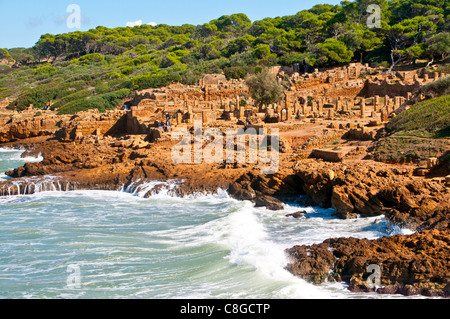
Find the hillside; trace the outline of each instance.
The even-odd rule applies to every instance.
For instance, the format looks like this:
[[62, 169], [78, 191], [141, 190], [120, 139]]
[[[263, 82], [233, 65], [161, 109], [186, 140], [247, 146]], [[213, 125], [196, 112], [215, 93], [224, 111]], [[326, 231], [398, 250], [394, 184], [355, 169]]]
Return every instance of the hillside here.
[[450, 138], [450, 95], [445, 95], [438, 98], [424, 101], [413, 106], [407, 111], [401, 113], [386, 125], [386, 128], [390, 134], [398, 136], [411, 136], [427, 138]]
[[369, 29], [366, 22], [370, 18], [365, 1], [343, 2], [339, 5], [318, 5], [291, 16], [268, 18], [253, 22], [244, 14], [226, 15], [202, 25], [158, 26], [143, 25], [131, 28], [106, 28], [101, 26], [86, 32], [75, 32], [57, 35], [44, 34], [32, 49], [20, 48], [0, 51], [0, 60], [7, 64], [0, 64], [0, 98], [13, 97], [18, 99], [9, 105], [10, 109], [23, 110], [32, 104], [34, 108], [43, 108], [48, 102], [62, 114], [74, 113], [85, 109], [94, 108], [104, 111], [121, 105], [122, 99], [132, 95], [132, 91], [165, 86], [175, 81], [185, 84], [194, 84], [202, 74], [223, 73], [229, 78], [245, 78], [248, 74], [259, 72], [262, 68], [275, 65], [296, 65], [300, 72], [310, 71], [314, 68], [329, 68], [353, 62], [364, 62], [394, 68], [402, 64], [415, 63], [418, 58], [425, 63], [443, 60], [450, 54], [449, 12], [450, 6], [444, 0], [378, 0], [381, 10], [381, 27]]
[[437, 98], [423, 101], [414, 105], [406, 111], [401, 113], [386, 125], [387, 136], [382, 138], [376, 142], [373, 153], [377, 160], [392, 162], [409, 162], [424, 163], [427, 158], [441, 156], [450, 149], [450, 95], [444, 95]]

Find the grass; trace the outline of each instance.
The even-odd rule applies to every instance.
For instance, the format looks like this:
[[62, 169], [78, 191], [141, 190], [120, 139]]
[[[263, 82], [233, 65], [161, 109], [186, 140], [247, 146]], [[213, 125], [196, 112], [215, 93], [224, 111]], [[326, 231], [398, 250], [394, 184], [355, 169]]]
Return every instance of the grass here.
[[446, 151], [448, 143], [450, 143], [450, 95], [444, 95], [440, 97], [423, 101], [414, 105], [408, 110], [400, 114], [388, 123], [386, 127], [388, 135], [376, 141], [372, 149], [374, 159], [379, 161], [399, 163], [408, 162], [420, 163], [431, 157], [438, 157]]
[[420, 163], [431, 157], [439, 157], [446, 150], [447, 142], [446, 140], [438, 139], [426, 139], [411, 137], [392, 136], [383, 138], [377, 141], [372, 151], [375, 160], [384, 162], [397, 163], [403, 163], [407, 162]]
[[408, 110], [400, 114], [386, 125], [386, 129], [389, 135], [406, 136], [412, 136], [426, 138], [450, 138], [450, 95], [443, 95], [443, 96], [418, 103], [414, 105]]

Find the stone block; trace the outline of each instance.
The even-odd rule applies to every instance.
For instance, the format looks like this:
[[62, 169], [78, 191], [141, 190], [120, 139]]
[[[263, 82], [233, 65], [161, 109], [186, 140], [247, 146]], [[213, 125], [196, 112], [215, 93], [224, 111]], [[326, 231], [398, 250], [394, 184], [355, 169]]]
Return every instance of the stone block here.
[[327, 150], [318, 149], [314, 149], [312, 152], [312, 156], [316, 158], [322, 159], [326, 161], [333, 162], [340, 162], [344, 159], [344, 155], [343, 152], [339, 151]]

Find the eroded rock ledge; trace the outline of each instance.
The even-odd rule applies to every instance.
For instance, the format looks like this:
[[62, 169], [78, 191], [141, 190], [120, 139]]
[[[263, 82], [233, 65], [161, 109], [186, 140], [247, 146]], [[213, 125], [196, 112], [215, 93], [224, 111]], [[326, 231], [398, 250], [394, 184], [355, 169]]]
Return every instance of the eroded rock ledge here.
[[450, 191], [443, 178], [435, 178], [429, 179], [413, 176], [413, 169], [378, 163], [371, 164], [364, 162], [349, 164], [335, 164], [309, 160], [297, 163], [294, 170], [302, 182], [302, 190], [307, 194], [320, 206], [334, 208], [338, 217], [345, 218], [385, 215], [388, 222], [417, 232], [412, 235], [386, 237], [375, 240], [348, 238], [330, 239], [321, 244], [309, 246], [296, 246], [286, 251], [292, 262], [285, 268], [295, 275], [311, 282], [319, 283], [325, 280], [335, 280], [348, 282], [350, 290], [367, 292], [376, 290], [368, 285], [368, 266], [377, 264], [381, 269], [381, 287], [375, 291], [382, 293], [410, 295], [420, 294], [428, 296], [450, 296]]
[[371, 292], [377, 289], [368, 284], [367, 278], [371, 274], [367, 272], [369, 265], [378, 265], [380, 269], [381, 286], [376, 291], [381, 294], [392, 294], [438, 296], [450, 297], [450, 230], [428, 230], [408, 236], [399, 236], [385, 237], [375, 240], [349, 238], [329, 239], [322, 244], [309, 246], [296, 246], [286, 251], [293, 261], [285, 268], [297, 276], [316, 283], [320, 283], [326, 280], [345, 281], [349, 283], [349, 290], [356, 292]]
[[297, 163], [294, 169], [297, 176], [301, 179], [303, 191], [308, 195], [321, 207], [331, 207], [336, 210], [336, 215], [342, 218], [353, 218], [359, 215], [364, 217], [377, 216], [384, 214], [388, 219], [402, 227], [416, 230], [431, 229], [448, 229], [449, 219], [447, 215], [450, 205], [450, 189], [445, 184], [445, 179], [429, 179], [413, 176], [413, 168], [399, 167], [378, 163], [361, 162], [350, 164], [338, 164], [322, 162], [314, 160], [306, 160]]

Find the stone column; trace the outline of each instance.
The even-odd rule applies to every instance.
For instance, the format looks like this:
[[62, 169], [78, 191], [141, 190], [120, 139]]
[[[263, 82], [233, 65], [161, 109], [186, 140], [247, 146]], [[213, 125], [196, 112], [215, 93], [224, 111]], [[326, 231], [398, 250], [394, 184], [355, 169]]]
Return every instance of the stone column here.
[[294, 116], [296, 117], [298, 116], [299, 108], [300, 108], [299, 106], [299, 102], [297, 101], [295, 101], [294, 106]]
[[241, 106], [240, 108], [239, 106], [239, 118], [241, 119], [245, 117], [245, 108]]
[[384, 100], [384, 107], [387, 107], [390, 103], [390, 97], [387, 95], [385, 95]]
[[209, 91], [208, 87], [205, 86], [204, 100], [207, 101], [209, 101]]
[[202, 120], [203, 124], [204, 124], [208, 123], [208, 111], [202, 111]]
[[338, 101], [336, 103], [336, 111], [339, 111], [343, 110], [342, 106], [342, 102], [339, 98]]
[[387, 122], [388, 120], [388, 111], [384, 108], [382, 108], [381, 111], [381, 121], [383, 122]]
[[401, 97], [397, 96], [396, 96], [394, 100], [395, 102], [395, 109], [399, 108], [401, 105]]
[[377, 112], [376, 111], [372, 111], [371, 114], [371, 118], [376, 119], [377, 117]]
[[323, 108], [324, 102], [322, 98], [318, 99], [318, 110], [321, 114], [323, 112]]
[[360, 104], [360, 116], [361, 118], [365, 118], [366, 108], [366, 103], [365, 98], [362, 98]]
[[307, 104], [306, 103], [302, 104], [301, 110], [302, 108], [302, 114], [305, 115], [307, 114]]
[[375, 96], [373, 102], [374, 100], [373, 106], [374, 104], [374, 110], [375, 112], [379, 112], [380, 110], [380, 97], [377, 95]]
[[285, 98], [285, 107], [287, 110], [290, 106], [290, 96], [288, 92], [286, 91], [284, 92]]

